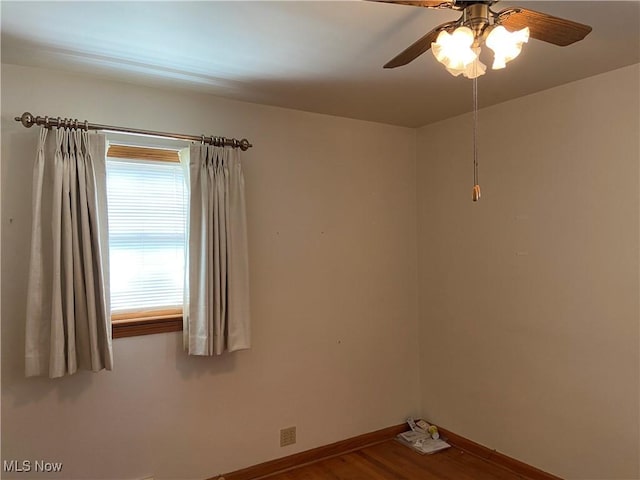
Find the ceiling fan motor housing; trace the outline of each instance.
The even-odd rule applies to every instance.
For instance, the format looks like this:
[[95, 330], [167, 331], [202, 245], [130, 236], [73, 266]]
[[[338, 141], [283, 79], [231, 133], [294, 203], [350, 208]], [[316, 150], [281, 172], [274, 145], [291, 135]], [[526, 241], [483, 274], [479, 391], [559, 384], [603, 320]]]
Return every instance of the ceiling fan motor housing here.
[[463, 10], [470, 6], [475, 5], [481, 4], [485, 5], [490, 6], [498, 2], [500, 0], [452, 0], [447, 7], [452, 9], [459, 10]]

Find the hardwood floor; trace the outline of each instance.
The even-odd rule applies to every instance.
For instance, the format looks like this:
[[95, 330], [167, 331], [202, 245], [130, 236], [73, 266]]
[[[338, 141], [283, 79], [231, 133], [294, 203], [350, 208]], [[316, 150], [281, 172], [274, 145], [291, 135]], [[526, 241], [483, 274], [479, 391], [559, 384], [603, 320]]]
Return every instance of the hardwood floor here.
[[270, 480], [518, 480], [528, 478], [509, 471], [471, 454], [454, 447], [431, 455], [421, 455], [393, 439], [358, 450], [316, 462], [296, 469], [262, 478]]

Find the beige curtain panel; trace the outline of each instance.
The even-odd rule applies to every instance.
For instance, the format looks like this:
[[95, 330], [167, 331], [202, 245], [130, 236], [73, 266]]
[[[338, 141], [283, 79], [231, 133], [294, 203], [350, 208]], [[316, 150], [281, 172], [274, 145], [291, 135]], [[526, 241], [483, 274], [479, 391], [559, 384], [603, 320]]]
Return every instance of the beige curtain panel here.
[[190, 355], [217, 355], [250, 347], [250, 327], [248, 253], [243, 174], [238, 149], [199, 144], [192, 144], [189, 150], [189, 163], [188, 174], [190, 191], [188, 236], [187, 271], [185, 285], [184, 328], [185, 348]]
[[77, 130], [60, 128], [49, 131], [43, 128], [40, 133], [33, 179], [33, 218], [26, 329], [26, 376], [47, 375], [53, 378], [75, 373], [79, 369], [95, 371], [112, 368], [112, 353], [109, 296], [107, 217], [105, 155], [105, 135]]

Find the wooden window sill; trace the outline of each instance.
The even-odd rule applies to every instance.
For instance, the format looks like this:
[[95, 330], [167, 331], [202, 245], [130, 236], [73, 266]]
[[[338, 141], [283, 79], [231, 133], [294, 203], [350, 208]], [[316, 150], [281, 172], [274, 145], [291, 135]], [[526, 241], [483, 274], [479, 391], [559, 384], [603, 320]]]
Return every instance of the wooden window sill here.
[[179, 331], [183, 331], [183, 319], [181, 310], [171, 310], [167, 311], [146, 312], [131, 314], [120, 314], [112, 315], [112, 338], [118, 338], [153, 334]]

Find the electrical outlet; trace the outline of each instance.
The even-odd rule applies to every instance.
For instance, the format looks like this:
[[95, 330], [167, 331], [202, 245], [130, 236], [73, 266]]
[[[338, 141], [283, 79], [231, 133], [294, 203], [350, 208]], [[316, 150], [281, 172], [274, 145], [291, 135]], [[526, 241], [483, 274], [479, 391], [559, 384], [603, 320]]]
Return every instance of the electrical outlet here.
[[280, 446], [282, 447], [294, 444], [296, 443], [296, 426], [285, 428], [280, 430]]

